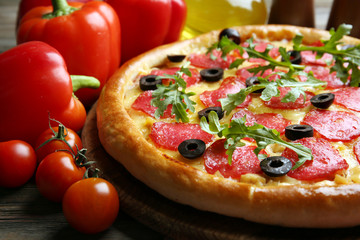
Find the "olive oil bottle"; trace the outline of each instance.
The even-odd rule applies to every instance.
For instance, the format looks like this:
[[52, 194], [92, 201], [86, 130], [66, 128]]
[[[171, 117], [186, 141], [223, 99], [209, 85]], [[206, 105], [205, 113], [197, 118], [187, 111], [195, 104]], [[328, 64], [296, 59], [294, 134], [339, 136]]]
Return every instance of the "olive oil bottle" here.
[[267, 8], [264, 0], [186, 0], [187, 8], [187, 16], [186, 25], [182, 34], [182, 39], [188, 39], [203, 33], [213, 30], [221, 29], [234, 26], [258, 24], [265, 24], [267, 20]]

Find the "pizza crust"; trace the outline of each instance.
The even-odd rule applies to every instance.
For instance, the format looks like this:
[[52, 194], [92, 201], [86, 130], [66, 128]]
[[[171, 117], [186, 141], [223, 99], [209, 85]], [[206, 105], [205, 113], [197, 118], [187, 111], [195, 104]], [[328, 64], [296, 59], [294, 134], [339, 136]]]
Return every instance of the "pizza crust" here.
[[[114, 159], [118, 161], [135, 177], [164, 196], [178, 203], [189, 205], [198, 209], [244, 219], [260, 223], [292, 227], [325, 228], [356, 226], [360, 224], [360, 184], [332, 186], [293, 185], [289, 186], [267, 186], [261, 187], [208, 174], [177, 160], [168, 157], [147, 141], [143, 136], [125, 109], [123, 103], [127, 87], [131, 86], [139, 71], [154, 66], [162, 65], [166, 60], [168, 54], [190, 54], [194, 49], [208, 47], [218, 40], [219, 31], [214, 31], [196, 38], [159, 47], [135, 58], [126, 63], [113, 75], [104, 88], [99, 99], [97, 109], [97, 124], [100, 140], [104, 148]], [[272, 41], [286, 39], [291, 40], [297, 32], [303, 34], [305, 43], [309, 43], [329, 37], [329, 33], [325, 31], [307, 28], [279, 25], [268, 25], [264, 26], [252, 26], [236, 27], [240, 34], [243, 41], [255, 34], [257, 38], [263, 38]], [[343, 40], [350, 44], [360, 44], [359, 40], [347, 37]]]

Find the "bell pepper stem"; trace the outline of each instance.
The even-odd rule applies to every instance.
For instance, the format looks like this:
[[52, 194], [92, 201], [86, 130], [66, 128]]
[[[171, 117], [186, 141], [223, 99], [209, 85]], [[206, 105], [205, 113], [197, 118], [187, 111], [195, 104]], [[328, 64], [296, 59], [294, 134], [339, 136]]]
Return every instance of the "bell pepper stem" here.
[[49, 19], [61, 16], [68, 15], [77, 10], [79, 9], [77, 8], [72, 7], [68, 4], [67, 0], [52, 0], [53, 12], [44, 15], [43, 18], [48, 19]]
[[96, 89], [100, 87], [100, 81], [97, 79], [93, 77], [80, 75], [73, 75], [69, 76], [71, 77], [73, 88], [73, 92], [75, 92], [80, 89], [83, 88], [91, 88]]

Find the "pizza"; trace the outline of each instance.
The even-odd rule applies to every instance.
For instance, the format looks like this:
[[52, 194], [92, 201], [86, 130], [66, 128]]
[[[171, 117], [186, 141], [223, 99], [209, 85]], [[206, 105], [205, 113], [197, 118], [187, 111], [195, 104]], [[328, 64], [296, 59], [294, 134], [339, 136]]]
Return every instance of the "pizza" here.
[[211, 32], [192, 39], [161, 46], [137, 57], [126, 63], [113, 75], [104, 88], [97, 104], [97, 126], [101, 143], [106, 151], [135, 177], [157, 192], [174, 201], [201, 210], [261, 223], [291, 227], [326, 228], [355, 226], [360, 224], [360, 100], [358, 56], [358, 45], [360, 40], [345, 36], [350, 29], [349, 25], [342, 25], [338, 30], [329, 32], [315, 29], [281, 25], [243, 26]]

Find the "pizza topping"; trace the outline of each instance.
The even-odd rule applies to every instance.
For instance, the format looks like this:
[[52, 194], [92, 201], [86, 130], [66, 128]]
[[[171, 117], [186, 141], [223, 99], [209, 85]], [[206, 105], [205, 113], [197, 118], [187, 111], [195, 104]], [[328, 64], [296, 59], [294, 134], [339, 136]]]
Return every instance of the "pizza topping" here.
[[312, 160], [312, 154], [310, 149], [299, 144], [284, 141], [280, 136], [280, 133], [274, 129], [269, 129], [262, 125], [256, 123], [252, 126], [246, 126], [246, 117], [234, 119], [230, 122], [230, 126], [226, 124], [221, 125], [218, 118], [216, 112], [209, 112], [209, 124], [204, 117], [201, 120], [200, 125], [203, 130], [211, 134], [216, 134], [220, 137], [225, 137], [226, 139], [224, 145], [225, 149], [227, 149], [226, 153], [228, 157], [229, 164], [231, 164], [233, 152], [237, 148], [235, 147], [244, 146], [244, 143], [239, 140], [246, 138], [251, 138], [255, 140], [258, 147], [254, 149], [255, 154], [261, 157], [259, 154], [260, 151], [270, 144], [278, 144], [289, 148], [293, 150], [298, 154], [299, 158], [299, 164], [301, 164], [308, 160]]
[[296, 99], [291, 99], [291, 101], [286, 101], [287, 98], [294, 89], [289, 87], [283, 88], [285, 87], [281, 87], [276, 89], [279, 91], [279, 96], [272, 97], [271, 99], [267, 100], [263, 100], [265, 105], [272, 108], [277, 109], [297, 109], [306, 107], [310, 105], [310, 101], [308, 100], [314, 95], [311, 93], [306, 91], [305, 95], [296, 97], [294, 96], [291, 97]]
[[236, 57], [231, 55], [230, 54], [226, 56], [226, 59], [222, 58], [222, 52], [215, 49], [214, 50], [208, 53], [204, 54], [198, 54], [196, 53], [189, 55], [188, 61], [189, 60], [193, 66], [201, 68], [222, 68], [224, 69], [229, 68], [232, 62], [235, 61]]
[[[346, 85], [340, 78], [336, 76], [338, 74], [335, 72], [331, 72], [330, 74], [330, 69], [326, 67], [320, 66], [306, 66], [304, 70], [305, 73], [309, 73], [311, 72], [316, 79], [327, 82], [326, 88], [329, 89], [334, 89], [342, 87]], [[301, 82], [302, 81], [306, 81], [307, 76], [299, 76]]]
[[360, 88], [358, 87], [347, 87], [338, 90], [334, 92], [335, 98], [335, 103], [343, 106], [349, 109], [360, 112]]
[[357, 141], [354, 145], [353, 149], [357, 160], [360, 164], [360, 141]]
[[238, 112], [234, 113], [234, 114], [231, 119], [232, 120], [237, 118], [241, 118], [245, 116], [246, 116], [246, 121], [245, 125], [248, 126], [253, 126], [255, 122], [256, 123], [260, 124], [270, 129], [275, 129], [280, 133], [284, 133], [285, 129], [285, 127], [289, 125], [292, 122], [282, 117], [284, 116], [280, 115], [282, 114], [269, 113], [255, 114], [247, 110], [239, 110]]
[[[188, 87], [193, 85], [199, 82], [200, 80], [200, 75], [197, 69], [193, 68], [186, 68], [186, 71], [188, 71], [188, 75], [181, 71], [185, 70], [178, 67], [172, 67], [174, 68], [160, 69], [156, 69], [152, 70], [150, 74], [153, 75], [161, 76], [162, 81], [164, 85], [169, 85], [170, 82], [174, 83], [174, 76], [178, 75], [186, 82], [186, 86]], [[182, 72], [181, 76], [180, 72]]]
[[[347, 169], [349, 166], [345, 159], [340, 155], [338, 151], [334, 149], [330, 143], [326, 140], [312, 137], [313, 138], [304, 138], [296, 141], [296, 143], [299, 143], [311, 149], [313, 156], [314, 157], [312, 161], [308, 161], [299, 167], [290, 171], [287, 175], [299, 180], [319, 181], [322, 180], [333, 180], [336, 173], [343, 170]], [[298, 156], [293, 150], [286, 148], [283, 153], [282, 156], [289, 159], [296, 166], [298, 163]]]
[[199, 139], [203, 141], [207, 144], [213, 140], [213, 135], [206, 132], [201, 129], [200, 125], [196, 124], [182, 123], [173, 123], [159, 122], [155, 122], [151, 128], [151, 132], [149, 136], [152, 141], [158, 146], [167, 149], [171, 150], [176, 151], [181, 142], [190, 139]]
[[211, 111], [213, 111], [217, 114], [219, 119], [222, 119], [224, 115], [224, 112], [221, 107], [209, 107], [207, 108], [206, 108], [198, 112], [198, 115], [200, 119], [203, 117], [205, 117], [208, 121], [208, 116]]
[[264, 159], [260, 162], [260, 166], [262, 171], [267, 175], [271, 177], [278, 177], [286, 175], [291, 169], [292, 167], [292, 162], [288, 159], [284, 157], [280, 156], [272, 156]]
[[[226, 98], [220, 99], [221, 105], [225, 111], [229, 113], [245, 100], [247, 96], [251, 93], [260, 89], [264, 89], [261, 94], [260, 98], [264, 101], [267, 106], [274, 108], [289, 109], [293, 109], [302, 108], [310, 105], [308, 98], [313, 96], [312, 92], [307, 94], [306, 89], [310, 87], [321, 87], [327, 84], [322, 81], [316, 79], [309, 74], [305, 82], [297, 81], [294, 77], [292, 73], [276, 72], [279, 77], [280, 78], [273, 81], [268, 81], [267, 78], [258, 77], [260, 83], [255, 85], [250, 86], [244, 89], [240, 89], [240, 91], [234, 94], [228, 94]], [[296, 72], [294, 73], [301, 74]]]
[[205, 142], [199, 139], [189, 139], [180, 143], [179, 147], [178, 145], [178, 150], [181, 155], [186, 158], [191, 159], [193, 159], [202, 156], [205, 151], [206, 147], [206, 146]]
[[[154, 92], [150, 90], [148, 91], [142, 92], [137, 98], [131, 106], [133, 109], [141, 111], [152, 117], [155, 117], [155, 113], [157, 110], [157, 108], [151, 105], [152, 97], [152, 92]], [[173, 117], [175, 116], [171, 113], [172, 109], [172, 105], [168, 105], [166, 109], [160, 117], [161, 118], [168, 118]]]
[[[258, 78], [259, 77], [253, 76], [252, 77], [248, 77], [245, 82], [246, 86], [246, 87], [250, 87], [257, 84], [260, 84], [260, 82]], [[259, 89], [252, 92], [253, 93], [260, 93], [265, 89]]]
[[187, 62], [174, 75], [166, 75], [158, 78], [163, 79], [169, 79], [173, 80], [169, 82], [169, 85], [158, 85], [158, 88], [152, 92], [152, 96], [151, 105], [156, 107], [155, 118], [159, 118], [164, 115], [164, 112], [168, 109], [169, 105], [172, 107], [171, 113], [175, 115], [176, 121], [189, 122], [189, 119], [186, 112], [188, 110], [194, 113], [195, 109], [194, 106], [196, 103], [189, 98], [196, 94], [192, 92], [186, 92], [187, 83], [184, 81], [183, 76], [184, 75], [191, 77], [192, 76], [191, 71], [187, 67], [191, 63]]
[[331, 54], [325, 53], [319, 58], [317, 57], [317, 53], [312, 51], [302, 51], [301, 54], [302, 63], [306, 65], [311, 65], [326, 66], [331, 65], [333, 61], [333, 57]]
[[[225, 98], [228, 94], [235, 93], [239, 91], [241, 89], [245, 89], [245, 85], [240, 79], [240, 78], [234, 76], [230, 76], [230, 77], [225, 78], [218, 89], [210, 91], [205, 91], [201, 93], [199, 97], [201, 102], [207, 107], [216, 106], [221, 106], [219, 99]], [[237, 106], [235, 107], [247, 107], [249, 104], [251, 100], [251, 96], [245, 96], [243, 101]]]
[[209, 69], [204, 69], [200, 71], [200, 75], [202, 79], [208, 82], [214, 82], [218, 81], [222, 79], [224, 74], [224, 70], [221, 68], [207, 68]]
[[175, 63], [179, 62], [182, 62], [186, 57], [186, 55], [167, 55], [168, 60], [171, 62], [177, 62]]
[[[299, 51], [295, 51], [291, 50], [292, 51], [288, 51], [287, 54], [289, 55], [289, 59], [292, 64], [301, 64], [302, 60], [301, 55]], [[285, 61], [283, 57], [282, 60], [283, 61]]]
[[222, 30], [219, 35], [219, 40], [220, 40], [225, 36], [229, 39], [233, 41], [236, 44], [240, 44], [241, 41], [239, 33], [234, 29], [230, 28], [226, 28]]
[[329, 140], [336, 141], [349, 141], [359, 136], [360, 136], [360, 118], [351, 112], [339, 111], [319, 110], [315, 109], [308, 112], [303, 120], [303, 124], [307, 124], [312, 126], [317, 133]]
[[207, 149], [204, 154], [205, 168], [206, 171], [211, 174], [215, 174], [218, 170], [226, 179], [230, 177], [235, 179], [241, 177], [241, 175], [249, 173], [261, 173], [260, 161], [254, 152], [255, 146], [247, 146], [237, 147], [234, 151], [232, 157], [231, 166], [228, 162], [228, 157], [226, 153], [226, 149], [224, 147], [225, 139], [221, 139], [216, 141], [211, 145]]
[[334, 101], [335, 97], [336, 96], [332, 93], [324, 93], [316, 95], [310, 99], [311, 104], [316, 107], [322, 109], [326, 109], [330, 107]]
[[[356, 87], [354, 86], [359, 86], [360, 80], [360, 69], [357, 67], [359, 66], [360, 54], [359, 53], [360, 45], [344, 49], [337, 47], [342, 44], [342, 39], [344, 35], [349, 35], [351, 31], [352, 27], [351, 25], [341, 24], [336, 31], [331, 30], [330, 32], [331, 36], [329, 40], [322, 40], [323, 46], [306, 46], [302, 45], [303, 36], [297, 35], [293, 40], [294, 45], [293, 49], [297, 51], [311, 51], [310, 53], [315, 52], [317, 57], [322, 57], [326, 54], [332, 54], [332, 59], [336, 62], [332, 65], [331, 70], [333, 72], [337, 72], [337, 76], [345, 83], [348, 81], [349, 77], [351, 78], [350, 85]], [[329, 63], [326, 59], [326, 65], [329, 65]]]
[[157, 85], [162, 84], [162, 80], [157, 78], [159, 76], [155, 75], [145, 75], [147, 76], [142, 76], [140, 79], [139, 86], [140, 84], [140, 89], [144, 91], [153, 90], [157, 89]]
[[294, 124], [292, 125], [286, 126], [285, 131], [285, 135], [288, 139], [293, 141], [304, 138], [309, 137], [313, 137], [314, 134], [313, 127], [312, 127], [308, 125]]

